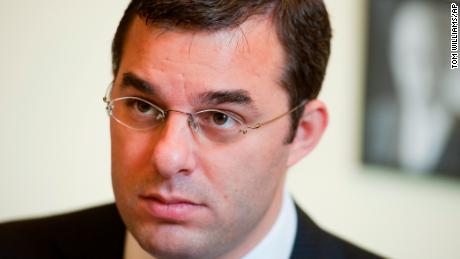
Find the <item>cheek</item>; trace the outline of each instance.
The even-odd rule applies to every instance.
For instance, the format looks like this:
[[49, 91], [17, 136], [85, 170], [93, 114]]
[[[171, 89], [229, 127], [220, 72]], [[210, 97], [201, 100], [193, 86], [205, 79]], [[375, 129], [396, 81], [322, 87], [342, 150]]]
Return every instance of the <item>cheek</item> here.
[[261, 150], [258, 146], [238, 144], [231, 148], [227, 147], [214, 152], [210, 152], [205, 158], [207, 162], [204, 171], [206, 175], [207, 184], [211, 184], [213, 201], [212, 206], [215, 220], [214, 222], [217, 227], [222, 233], [217, 234], [221, 236], [224, 235], [231, 237], [239, 237], [247, 235], [247, 231], [251, 229], [262, 220], [273, 203], [275, 196], [283, 183], [283, 179], [285, 172], [283, 165], [286, 162], [282, 155], [274, 153], [273, 151], [279, 151], [273, 146], [268, 147], [271, 150]]
[[207, 174], [206, 176], [213, 185], [213, 189], [217, 192], [221, 198], [222, 205], [238, 210], [244, 207], [252, 207], [259, 202], [264, 199], [268, 201], [273, 197], [278, 186], [283, 183], [283, 179], [287, 166], [286, 151], [282, 145], [273, 143], [266, 143], [266, 141], [257, 141], [257, 143], [238, 143], [233, 146], [214, 152], [209, 152], [210, 155], [205, 158], [208, 162], [203, 171]]
[[[113, 184], [117, 186], [116, 191], [119, 188], [129, 188], [129, 186], [135, 184], [146, 165], [150, 161], [151, 149], [151, 140], [145, 135], [137, 133], [133, 133], [115, 124], [111, 124], [111, 134], [112, 174]], [[118, 184], [118, 182], [123, 182], [123, 184]]]

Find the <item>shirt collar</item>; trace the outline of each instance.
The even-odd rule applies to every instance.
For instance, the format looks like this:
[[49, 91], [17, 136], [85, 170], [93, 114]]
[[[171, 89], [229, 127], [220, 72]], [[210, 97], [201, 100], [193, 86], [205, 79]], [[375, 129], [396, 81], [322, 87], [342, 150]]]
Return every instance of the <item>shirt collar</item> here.
[[[282, 207], [275, 223], [267, 235], [247, 254], [242, 259], [258, 259], [262, 258], [267, 259], [287, 259], [290, 257], [294, 244], [297, 226], [297, 216], [293, 200], [285, 187], [284, 189]], [[153, 257], [143, 250], [131, 234], [127, 230], [123, 259], [155, 259]]]

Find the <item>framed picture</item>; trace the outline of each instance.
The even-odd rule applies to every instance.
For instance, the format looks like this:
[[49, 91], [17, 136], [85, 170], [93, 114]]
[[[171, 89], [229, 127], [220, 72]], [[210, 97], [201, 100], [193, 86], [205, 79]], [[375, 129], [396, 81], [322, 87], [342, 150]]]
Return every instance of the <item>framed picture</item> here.
[[418, 174], [442, 174], [460, 177], [460, 69], [452, 69], [452, 60], [454, 37], [451, 5], [459, 1], [425, 0], [370, 0], [367, 72], [367, 82], [365, 100], [365, 111], [363, 159], [365, 163], [400, 168], [400, 171]]

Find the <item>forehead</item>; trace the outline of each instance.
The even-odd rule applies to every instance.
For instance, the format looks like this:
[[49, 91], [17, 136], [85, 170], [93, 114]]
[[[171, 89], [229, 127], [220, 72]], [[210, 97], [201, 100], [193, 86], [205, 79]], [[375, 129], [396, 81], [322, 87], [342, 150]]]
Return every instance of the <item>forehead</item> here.
[[190, 94], [211, 89], [220, 90], [232, 90], [241, 89], [249, 91], [254, 95], [254, 99], [263, 98], [260, 94], [285, 95], [279, 83], [283, 68], [284, 60], [284, 55], [273, 26], [270, 19], [261, 17], [252, 18], [237, 28], [214, 32], [198, 31], [188, 31], [179, 29], [169, 30], [155, 26], [147, 26], [144, 20], [136, 17], [127, 34], [117, 81], [122, 73], [130, 72], [160, 87], [162, 91], [172, 91], [176, 94]]

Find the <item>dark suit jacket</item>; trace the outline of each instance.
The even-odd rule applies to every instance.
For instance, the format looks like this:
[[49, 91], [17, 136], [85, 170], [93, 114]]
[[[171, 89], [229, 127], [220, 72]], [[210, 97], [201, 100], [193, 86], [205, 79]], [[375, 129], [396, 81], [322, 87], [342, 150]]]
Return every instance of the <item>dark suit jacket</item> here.
[[[77, 259], [92, 258], [99, 258], [121, 259], [123, 255], [125, 232], [125, 227], [114, 204], [103, 206], [57, 216], [0, 224], [0, 259], [27, 258], [73, 258]], [[295, 259], [301, 258], [381, 258], [368, 252], [330, 234], [322, 230], [305, 214], [297, 206], [298, 225], [293, 252], [291, 258]]]

